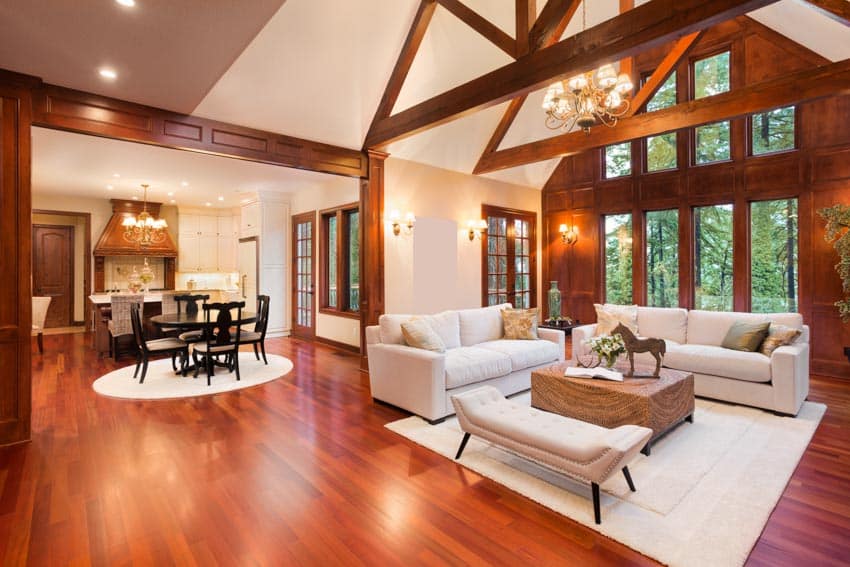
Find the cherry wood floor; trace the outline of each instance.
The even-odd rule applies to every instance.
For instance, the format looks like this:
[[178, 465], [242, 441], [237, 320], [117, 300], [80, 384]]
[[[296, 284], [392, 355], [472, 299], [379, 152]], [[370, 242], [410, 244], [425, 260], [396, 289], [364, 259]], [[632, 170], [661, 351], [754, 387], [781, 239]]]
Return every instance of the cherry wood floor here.
[[[652, 565], [651, 560], [386, 430], [383, 425], [406, 414], [371, 401], [367, 375], [359, 373], [357, 356], [291, 339], [269, 339], [268, 350], [291, 358], [296, 369], [282, 379], [247, 390], [194, 399], [145, 402], [122, 401], [97, 396], [89, 385], [101, 374], [131, 362], [96, 358], [89, 334], [45, 336], [45, 355], [34, 355], [33, 442], [0, 449], [0, 559], [3, 565], [378, 565], [403, 564]], [[810, 399], [827, 403], [830, 408], [749, 559], [750, 566], [835, 564], [850, 563], [850, 382], [814, 377]]]

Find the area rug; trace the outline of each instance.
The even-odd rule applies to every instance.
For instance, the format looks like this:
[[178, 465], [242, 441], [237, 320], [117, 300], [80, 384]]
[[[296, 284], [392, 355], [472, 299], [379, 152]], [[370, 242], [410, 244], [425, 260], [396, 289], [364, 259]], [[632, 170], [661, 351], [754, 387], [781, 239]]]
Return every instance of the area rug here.
[[237, 382], [235, 373], [230, 373], [224, 368], [217, 368], [210, 386], [207, 385], [206, 373], [202, 372], [197, 378], [193, 378], [191, 371], [186, 377], [174, 373], [170, 359], [150, 361], [144, 383], [139, 384], [139, 378], [133, 379], [135, 363], [102, 376], [93, 382], [93, 389], [99, 394], [110, 397], [141, 400], [148, 400], [191, 397], [216, 394], [254, 386], [278, 379], [292, 370], [293, 364], [289, 359], [277, 355], [267, 354], [268, 366], [261, 361], [257, 361], [253, 353], [241, 352], [239, 358], [241, 379]]
[[[496, 447], [472, 436], [459, 463], [551, 509], [663, 563], [675, 566], [736, 566], [744, 564], [827, 408], [822, 404], [805, 402], [797, 418], [779, 417], [766, 411], [697, 399], [693, 425], [686, 422], [653, 444], [650, 458], [640, 454], [629, 466], [638, 492], [630, 493], [622, 475], [616, 475], [602, 485], [602, 525], [594, 524], [590, 488]], [[463, 435], [454, 417], [434, 427], [416, 416], [386, 424], [389, 429], [448, 458], [453, 458]], [[511, 398], [521, 403], [530, 403], [529, 393]]]

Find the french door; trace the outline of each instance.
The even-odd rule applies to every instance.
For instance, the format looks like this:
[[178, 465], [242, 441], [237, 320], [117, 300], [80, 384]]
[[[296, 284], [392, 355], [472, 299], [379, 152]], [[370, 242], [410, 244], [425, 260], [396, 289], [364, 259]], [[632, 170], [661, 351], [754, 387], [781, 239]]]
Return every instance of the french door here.
[[311, 339], [315, 337], [315, 302], [314, 298], [315, 278], [315, 211], [292, 216], [292, 241], [293, 245], [292, 258], [292, 334], [300, 338]]
[[535, 213], [484, 205], [481, 210], [487, 225], [486, 236], [482, 237], [483, 254], [482, 252], [482, 305], [487, 306], [508, 302], [517, 308], [528, 308], [536, 306], [536, 246]]

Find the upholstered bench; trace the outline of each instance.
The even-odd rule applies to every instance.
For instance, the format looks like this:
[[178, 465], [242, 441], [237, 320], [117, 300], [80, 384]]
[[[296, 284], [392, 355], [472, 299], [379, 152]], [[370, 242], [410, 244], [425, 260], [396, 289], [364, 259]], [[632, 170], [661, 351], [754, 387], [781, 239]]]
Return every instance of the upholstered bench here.
[[653, 430], [632, 424], [610, 429], [525, 406], [506, 399], [495, 387], [486, 386], [452, 396], [452, 401], [460, 425], [465, 434], [455, 458], [460, 458], [471, 434], [475, 435], [530, 460], [583, 482], [590, 482], [592, 489], [595, 523], [601, 523], [599, 485], [621, 469], [631, 490], [636, 491], [627, 466], [650, 438]]

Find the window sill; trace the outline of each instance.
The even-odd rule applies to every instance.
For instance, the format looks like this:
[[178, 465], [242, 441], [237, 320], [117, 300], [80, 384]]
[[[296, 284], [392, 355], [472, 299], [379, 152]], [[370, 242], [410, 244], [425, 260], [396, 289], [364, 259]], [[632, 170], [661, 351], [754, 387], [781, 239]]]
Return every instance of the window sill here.
[[319, 313], [326, 315], [355, 319], [360, 320], [360, 313], [352, 311], [344, 311], [336, 309], [324, 307], [325, 308], [319, 308]]
[[748, 159], [755, 159], [774, 156], [779, 156], [785, 154], [789, 154], [795, 152], [799, 150], [799, 148], [791, 148], [787, 149], [783, 149], [757, 154], [751, 154], [745, 157]]

